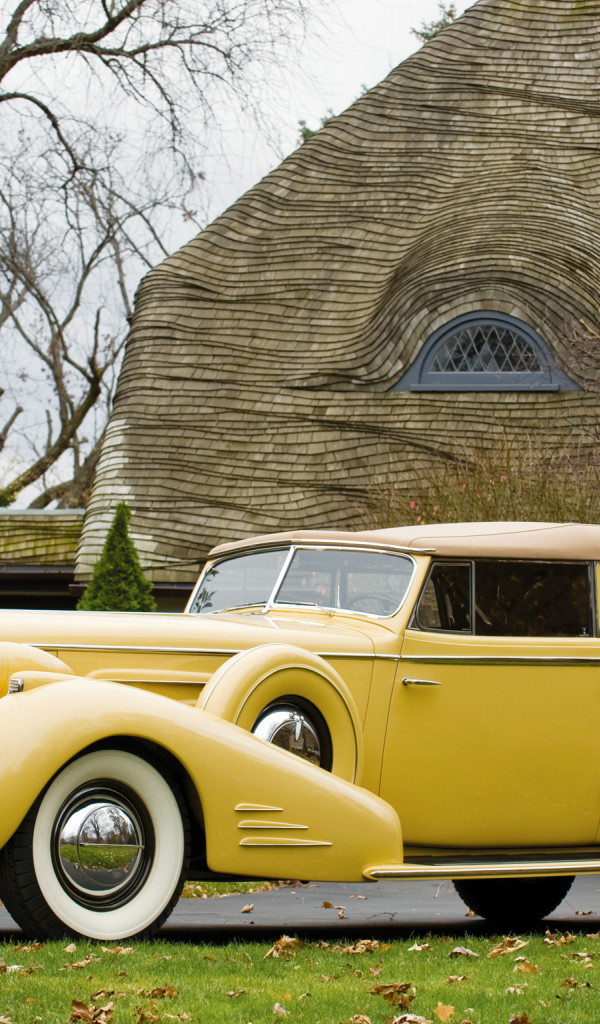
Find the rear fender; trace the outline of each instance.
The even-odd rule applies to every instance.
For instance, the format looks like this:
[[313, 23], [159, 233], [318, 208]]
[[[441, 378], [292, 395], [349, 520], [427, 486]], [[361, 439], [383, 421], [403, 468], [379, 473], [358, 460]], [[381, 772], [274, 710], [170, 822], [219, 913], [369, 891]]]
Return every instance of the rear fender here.
[[0, 703], [1, 764], [0, 783], [0, 846], [5, 844], [48, 781], [66, 762], [91, 745], [115, 737], [117, 747], [124, 737], [139, 738], [164, 748], [180, 763], [198, 792], [205, 822], [208, 864], [211, 870], [255, 877], [295, 877], [359, 881], [371, 865], [397, 863], [401, 860], [401, 829], [395, 811], [378, 797], [271, 745], [207, 712], [185, 706], [167, 698], [117, 684], [76, 678], [5, 697]]

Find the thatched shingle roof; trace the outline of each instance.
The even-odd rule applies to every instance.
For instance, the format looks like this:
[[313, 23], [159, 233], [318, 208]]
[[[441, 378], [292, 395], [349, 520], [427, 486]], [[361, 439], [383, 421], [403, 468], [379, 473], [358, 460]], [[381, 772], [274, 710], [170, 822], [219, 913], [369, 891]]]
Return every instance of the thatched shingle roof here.
[[198, 236], [142, 280], [123, 370], [80, 548], [79, 573], [86, 575], [98, 554], [116, 502], [125, 497], [134, 512], [133, 531], [143, 562], [156, 579], [189, 580], [197, 562], [215, 542], [291, 527], [358, 525], [369, 492], [391, 480], [409, 490], [424, 462], [446, 454], [457, 444], [493, 443], [497, 434], [538, 430], [551, 445], [570, 433], [588, 438], [598, 423], [597, 400], [587, 392], [422, 394], [392, 390], [433, 331], [455, 317], [478, 309], [495, 310], [524, 320], [541, 334], [555, 359], [583, 388], [600, 377], [600, 360], [577, 332], [581, 321], [597, 330], [600, 236], [600, 0], [481, 0], [299, 149]]

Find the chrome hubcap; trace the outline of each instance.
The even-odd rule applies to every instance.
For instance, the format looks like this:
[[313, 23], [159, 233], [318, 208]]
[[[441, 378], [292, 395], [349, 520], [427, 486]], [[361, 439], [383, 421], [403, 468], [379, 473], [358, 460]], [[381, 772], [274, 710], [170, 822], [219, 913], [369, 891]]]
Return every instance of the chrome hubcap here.
[[264, 740], [318, 765], [321, 763], [321, 750], [318, 734], [313, 724], [306, 714], [295, 708], [285, 708], [279, 707], [267, 710], [257, 721], [252, 731], [255, 735]]
[[57, 875], [64, 889], [81, 904], [99, 909], [111, 909], [128, 900], [144, 881], [150, 864], [153, 844], [151, 826], [144, 809], [140, 807], [134, 796], [111, 788], [95, 787], [77, 792], [66, 802], [57, 818], [52, 837], [52, 852]]

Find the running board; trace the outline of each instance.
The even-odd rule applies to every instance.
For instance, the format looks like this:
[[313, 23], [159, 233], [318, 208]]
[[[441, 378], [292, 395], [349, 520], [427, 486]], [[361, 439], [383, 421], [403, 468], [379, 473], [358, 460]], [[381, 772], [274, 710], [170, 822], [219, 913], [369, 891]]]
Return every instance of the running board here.
[[402, 879], [415, 880], [432, 879], [436, 880], [468, 878], [503, 878], [571, 875], [600, 873], [600, 849], [597, 856], [584, 858], [557, 858], [541, 860], [532, 859], [495, 861], [450, 862], [446, 861], [423, 863], [408, 862], [368, 867], [363, 873], [365, 878], [374, 881], [386, 879]]

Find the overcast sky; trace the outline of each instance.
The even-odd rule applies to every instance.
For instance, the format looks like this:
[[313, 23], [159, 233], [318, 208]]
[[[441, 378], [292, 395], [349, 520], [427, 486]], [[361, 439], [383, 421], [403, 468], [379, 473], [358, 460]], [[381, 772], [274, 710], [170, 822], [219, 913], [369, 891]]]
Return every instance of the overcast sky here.
[[[298, 144], [299, 134], [298, 122], [302, 119], [312, 128], [319, 127], [321, 118], [330, 110], [337, 114], [343, 111], [367, 88], [374, 86], [420, 45], [410, 29], [437, 18], [438, 0], [333, 0], [324, 8], [317, 0], [310, 5], [318, 12], [309, 22], [298, 65], [290, 68], [282, 83], [278, 81], [276, 95], [265, 93], [265, 103], [275, 127], [269, 142], [249, 123], [247, 132], [236, 124], [227, 125], [225, 112], [220, 112], [221, 128], [225, 129], [222, 157], [207, 159], [206, 170], [209, 197], [208, 220], [213, 218], [262, 177]], [[455, 0], [456, 11], [460, 14], [473, 4], [473, 0]]]

